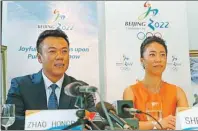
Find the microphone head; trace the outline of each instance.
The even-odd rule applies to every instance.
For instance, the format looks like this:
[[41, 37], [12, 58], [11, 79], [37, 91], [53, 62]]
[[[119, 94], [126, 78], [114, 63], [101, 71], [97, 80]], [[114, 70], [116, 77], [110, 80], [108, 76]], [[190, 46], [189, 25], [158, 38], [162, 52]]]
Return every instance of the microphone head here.
[[[96, 105], [96, 109], [99, 114], [104, 118], [106, 119], [106, 116], [102, 107], [101, 102], [98, 102]], [[116, 112], [114, 108], [110, 103], [106, 102], [104, 102], [104, 104], [107, 110], [107, 112], [112, 111]]]
[[79, 92], [77, 91], [78, 87], [84, 85], [80, 82], [76, 81], [77, 82], [73, 82], [67, 85], [64, 89], [65, 94], [69, 96], [75, 97], [78, 96]]
[[128, 112], [123, 109], [126, 108], [133, 108], [133, 101], [131, 100], [118, 100], [114, 102], [114, 103], [116, 110], [117, 115], [122, 118], [132, 118], [135, 117]]

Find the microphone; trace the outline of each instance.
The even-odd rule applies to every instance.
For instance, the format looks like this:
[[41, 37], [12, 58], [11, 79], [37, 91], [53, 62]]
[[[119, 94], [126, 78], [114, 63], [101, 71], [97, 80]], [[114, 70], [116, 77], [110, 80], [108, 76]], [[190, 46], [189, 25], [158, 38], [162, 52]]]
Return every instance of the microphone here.
[[124, 107], [123, 110], [127, 112], [134, 113], [142, 113], [142, 111], [134, 108], [130, 108]]
[[65, 94], [66, 94], [70, 96], [75, 97], [83, 95], [83, 93], [93, 93], [97, 91], [97, 88], [93, 86], [89, 86], [84, 84], [81, 82], [75, 82], [68, 84], [64, 89]]
[[142, 111], [134, 108], [130, 108], [124, 107], [123, 110], [130, 113], [141, 113], [149, 116], [156, 121], [158, 125], [159, 125], [161, 129], [163, 129], [162, 125], [159, 123], [157, 119], [148, 113]]
[[[121, 114], [125, 112], [129, 112], [131, 114], [135, 113], [144, 114], [149, 116], [156, 121], [158, 125], [159, 125], [161, 129], [163, 129], [162, 125], [158, 122], [158, 120], [148, 113], [142, 111], [131, 107], [131, 105], [132, 101], [130, 100], [131, 101], [124, 100], [122, 100], [118, 102], [119, 104], [119, 109], [117, 106], [118, 109], [122, 110], [121, 113]], [[122, 104], [119, 103], [123, 102], [122, 103]]]
[[116, 112], [116, 113], [119, 117], [124, 118], [132, 118], [135, 116], [133, 115], [128, 112], [124, 111], [125, 106], [127, 108], [133, 108], [134, 106], [133, 105], [133, 101], [129, 100], [118, 100], [114, 102], [113, 103], [114, 108], [115, 106]]
[[[128, 125], [126, 121], [125, 121], [117, 115], [116, 115], [115, 111], [116, 112], [112, 105], [106, 102], [104, 102], [105, 106], [110, 117], [113, 121], [114, 121], [120, 126], [124, 129], [131, 129], [132, 131], [132, 128]], [[96, 108], [96, 109], [102, 117], [106, 119], [106, 116], [102, 108], [101, 103], [102, 102], [97, 103]]]

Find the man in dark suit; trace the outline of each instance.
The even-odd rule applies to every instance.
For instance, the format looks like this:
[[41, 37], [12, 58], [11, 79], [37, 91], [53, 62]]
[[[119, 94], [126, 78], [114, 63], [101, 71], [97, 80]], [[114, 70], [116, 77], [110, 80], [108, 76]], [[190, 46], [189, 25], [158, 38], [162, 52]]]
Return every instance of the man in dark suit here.
[[[37, 46], [37, 52], [38, 60], [42, 65], [42, 69], [37, 73], [30, 75], [23, 76], [21, 77], [13, 78], [11, 82], [11, 86], [8, 93], [6, 103], [11, 104], [15, 104], [16, 110], [16, 122], [8, 129], [24, 129], [24, 118], [26, 110], [40, 110], [45, 109], [43, 110], [52, 109], [75, 109], [75, 105], [76, 99], [75, 97], [70, 97], [64, 93], [64, 87], [70, 83], [78, 81], [76, 79], [66, 74], [65, 73], [68, 68], [69, 64], [69, 41], [67, 35], [63, 31], [59, 30], [47, 30], [42, 32], [38, 38], [36, 48]], [[90, 93], [86, 95], [88, 104], [86, 108], [93, 111], [95, 109], [95, 105], [93, 97]]]

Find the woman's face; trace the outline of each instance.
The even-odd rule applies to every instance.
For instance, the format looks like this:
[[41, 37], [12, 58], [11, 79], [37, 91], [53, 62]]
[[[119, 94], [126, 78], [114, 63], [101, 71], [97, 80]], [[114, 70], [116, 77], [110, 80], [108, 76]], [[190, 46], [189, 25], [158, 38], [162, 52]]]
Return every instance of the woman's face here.
[[167, 55], [164, 47], [160, 44], [156, 42], [153, 42], [151, 43], [145, 47], [143, 54], [143, 58], [141, 58], [141, 61], [145, 68], [146, 73], [152, 74], [155, 75], [162, 75], [162, 74], [166, 67], [167, 61]]

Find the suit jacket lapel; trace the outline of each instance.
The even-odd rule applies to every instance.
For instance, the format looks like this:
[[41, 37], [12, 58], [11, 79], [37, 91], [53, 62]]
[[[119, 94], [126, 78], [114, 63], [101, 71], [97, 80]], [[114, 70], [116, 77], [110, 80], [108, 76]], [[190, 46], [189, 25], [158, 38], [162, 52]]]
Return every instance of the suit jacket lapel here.
[[[42, 74], [42, 70], [37, 73], [32, 75], [31, 78], [32, 76], [32, 81], [35, 87], [36, 92], [38, 92], [38, 94], [35, 94], [37, 98], [37, 101], [36, 102], [38, 106], [38, 108], [43, 109], [48, 109], [47, 106], [47, 100], [45, 86]], [[72, 82], [70, 78], [65, 74], [64, 73], [64, 78], [62, 86], [61, 91], [59, 102], [59, 107], [57, 108], [62, 109], [68, 109], [72, 106], [73, 108], [73, 105], [70, 105], [72, 97], [69, 96], [64, 93], [64, 89], [66, 85]]]
[[71, 97], [69, 96], [64, 93], [64, 89], [67, 84], [71, 83], [71, 81], [69, 77], [65, 74], [64, 76], [64, 80], [62, 85], [60, 97], [59, 102], [59, 109], [69, 109], [70, 107]]
[[34, 101], [37, 103], [38, 109], [48, 109], [47, 106], [47, 100], [45, 86], [42, 74], [42, 70], [41, 70], [37, 73], [32, 75], [31, 78], [32, 76], [32, 81], [34, 85], [35, 92], [36, 92], [38, 93], [34, 95], [36, 95], [36, 100], [38, 101]]

